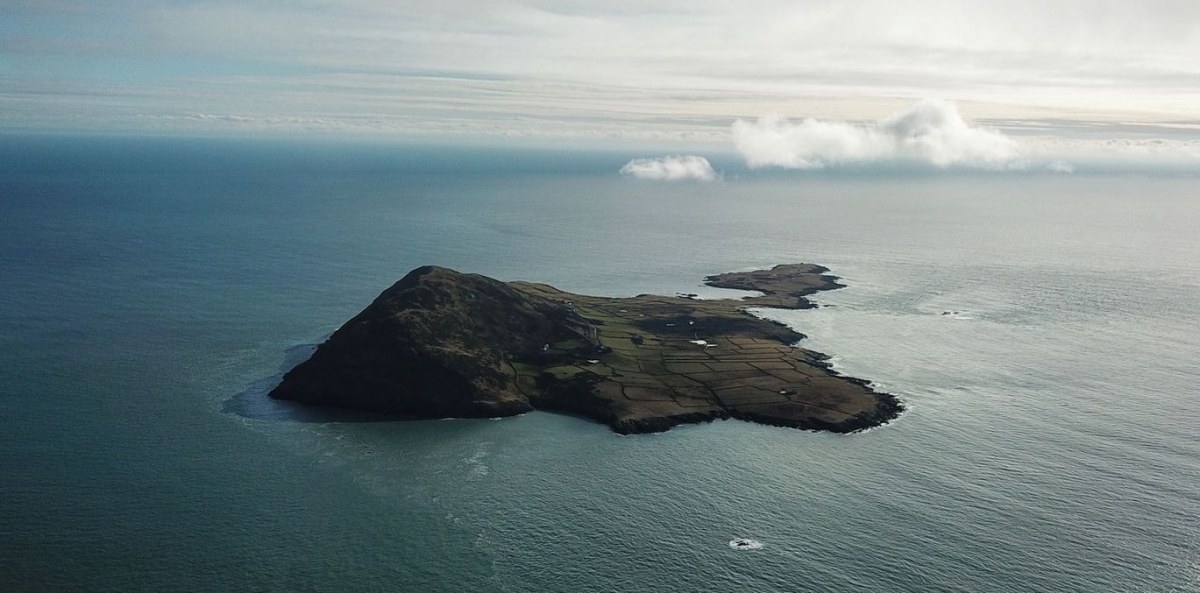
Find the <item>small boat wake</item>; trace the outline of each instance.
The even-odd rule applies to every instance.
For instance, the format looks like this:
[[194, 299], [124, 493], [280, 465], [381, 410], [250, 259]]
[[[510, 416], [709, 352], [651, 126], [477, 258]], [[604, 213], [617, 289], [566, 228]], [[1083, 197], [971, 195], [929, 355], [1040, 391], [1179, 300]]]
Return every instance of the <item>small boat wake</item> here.
[[754, 550], [762, 548], [763, 544], [757, 540], [746, 538], [736, 538], [728, 542], [729, 547], [736, 550]]

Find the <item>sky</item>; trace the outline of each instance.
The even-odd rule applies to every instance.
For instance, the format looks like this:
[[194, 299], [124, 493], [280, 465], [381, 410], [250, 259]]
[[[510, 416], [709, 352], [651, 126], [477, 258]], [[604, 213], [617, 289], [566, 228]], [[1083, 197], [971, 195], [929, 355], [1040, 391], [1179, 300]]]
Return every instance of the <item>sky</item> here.
[[[389, 137], [543, 138], [704, 146], [727, 145], [755, 130], [775, 136], [815, 134], [810, 121], [870, 128], [886, 137], [890, 121], [921, 111], [955, 124], [999, 130], [1008, 137], [1055, 145], [1064, 153], [1074, 144], [1114, 142], [1154, 151], [1155, 142], [1182, 143], [1171, 150], [1200, 154], [1200, 1], [1005, 0], [686, 1], [462, 0], [451, 2], [284, 0], [107, 0], [103, 2], [8, 0], [0, 8], [0, 130], [77, 131], [201, 134], [309, 134]], [[876, 145], [862, 154], [915, 154], [868, 135], [855, 139]], [[804, 155], [783, 155], [773, 161], [804, 162]]]

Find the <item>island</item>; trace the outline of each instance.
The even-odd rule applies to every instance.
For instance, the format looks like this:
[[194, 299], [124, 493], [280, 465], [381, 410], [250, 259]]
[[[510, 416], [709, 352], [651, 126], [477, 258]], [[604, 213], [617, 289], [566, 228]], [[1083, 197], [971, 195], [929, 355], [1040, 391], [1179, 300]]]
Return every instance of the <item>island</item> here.
[[848, 433], [883, 424], [896, 417], [904, 407], [895, 396], [873, 390], [866, 381], [833, 372], [825, 355], [795, 345], [805, 336], [784, 325], [751, 315], [750, 308], [812, 309], [808, 294], [843, 287], [826, 267], [810, 264], [784, 264], [765, 270], [720, 274], [705, 278], [706, 285], [758, 293], [741, 299], [699, 299], [695, 295], [610, 298], [567, 293], [545, 284], [503, 281], [435, 266], [424, 266], [411, 271], [330, 336], [309, 358], [288, 372], [269, 396], [311, 405], [340, 407], [418, 418], [502, 417], [540, 410], [580, 415], [603, 423], [622, 434], [661, 432], [681, 424], [733, 418], [777, 426]]

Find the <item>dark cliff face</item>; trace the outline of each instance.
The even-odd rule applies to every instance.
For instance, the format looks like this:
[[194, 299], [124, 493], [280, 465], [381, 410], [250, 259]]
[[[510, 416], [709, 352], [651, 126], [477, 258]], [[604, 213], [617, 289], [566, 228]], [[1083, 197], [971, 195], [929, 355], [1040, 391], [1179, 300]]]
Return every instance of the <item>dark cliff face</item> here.
[[510, 361], [535, 356], [545, 344], [577, 338], [586, 326], [569, 307], [514, 290], [506, 284], [480, 275], [462, 274], [445, 268], [426, 266], [413, 270], [337, 331], [306, 361], [289, 372], [270, 397], [319, 405], [331, 405], [427, 417], [482, 417], [508, 415], [531, 410], [530, 402], [517, 386], [517, 376]]

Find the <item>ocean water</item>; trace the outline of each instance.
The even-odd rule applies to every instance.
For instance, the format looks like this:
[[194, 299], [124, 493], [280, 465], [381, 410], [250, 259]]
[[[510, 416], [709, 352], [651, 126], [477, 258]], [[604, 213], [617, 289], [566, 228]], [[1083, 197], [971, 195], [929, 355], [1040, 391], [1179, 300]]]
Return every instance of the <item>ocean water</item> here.
[[[715, 155], [726, 180], [709, 184], [658, 184], [621, 179], [615, 170], [639, 154], [130, 138], [4, 137], [0, 153], [0, 591], [743, 591], [1200, 592], [1200, 183], [1188, 176], [953, 172], [753, 173]], [[282, 371], [409, 269], [428, 263], [597, 294], [697, 292], [703, 275], [796, 260], [826, 264], [850, 286], [819, 296], [820, 310], [762, 313], [793, 325], [842, 370], [902, 396], [912, 409], [891, 425], [847, 437], [726, 421], [627, 438], [579, 418], [537, 413], [509, 419], [400, 422], [298, 410], [263, 397]], [[734, 538], [755, 539], [757, 550], [733, 549]]]

